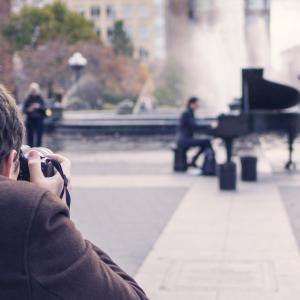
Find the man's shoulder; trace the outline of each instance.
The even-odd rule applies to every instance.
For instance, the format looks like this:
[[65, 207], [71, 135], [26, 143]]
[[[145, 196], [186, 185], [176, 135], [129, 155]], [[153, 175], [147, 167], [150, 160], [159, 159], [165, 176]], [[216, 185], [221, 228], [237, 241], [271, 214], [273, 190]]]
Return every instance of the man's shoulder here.
[[[43, 190], [27, 182], [19, 182], [5, 178], [0, 175], [0, 225], [1, 245], [3, 246], [0, 250], [0, 262], [1, 266], [5, 265], [5, 261], [9, 262], [6, 267], [10, 272], [15, 265], [23, 261], [25, 248], [32, 229], [32, 225], [36, 215], [40, 207], [46, 191]], [[14, 261], [13, 263], [12, 257], [14, 257]], [[1, 272], [5, 272], [5, 268]]]
[[184, 116], [182, 117], [189, 115], [189, 111], [190, 110], [186, 109], [182, 111], [181, 116]]
[[19, 181], [13, 180], [0, 176], [0, 205], [12, 206], [20, 210], [39, 205], [40, 200], [47, 191], [32, 184], [28, 182], [23, 181]]
[[193, 111], [189, 109], [187, 109], [183, 111], [181, 116], [183, 117], [181, 118], [189, 118], [194, 117]]

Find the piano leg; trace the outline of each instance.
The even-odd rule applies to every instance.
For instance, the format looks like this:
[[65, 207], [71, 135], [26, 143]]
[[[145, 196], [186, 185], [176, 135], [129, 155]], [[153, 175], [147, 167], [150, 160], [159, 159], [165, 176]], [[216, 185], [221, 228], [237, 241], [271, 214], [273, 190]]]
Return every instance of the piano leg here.
[[294, 148], [293, 147], [294, 141], [296, 137], [296, 136], [292, 131], [288, 132], [288, 143], [289, 155], [289, 159], [285, 166], [286, 169], [289, 170], [294, 169], [296, 168], [296, 164], [293, 161], [293, 152]]
[[224, 141], [226, 149], [227, 158], [227, 162], [231, 162], [232, 157], [233, 143], [233, 138], [225, 138]]

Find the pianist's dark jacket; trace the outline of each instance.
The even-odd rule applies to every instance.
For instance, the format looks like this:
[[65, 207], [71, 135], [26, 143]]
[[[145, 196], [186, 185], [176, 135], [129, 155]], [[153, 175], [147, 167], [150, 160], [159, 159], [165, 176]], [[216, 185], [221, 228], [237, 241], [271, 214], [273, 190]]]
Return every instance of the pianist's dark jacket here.
[[137, 283], [124, 272], [102, 251], [91, 243], [84, 240], [69, 218], [68, 210], [61, 200], [52, 194], [29, 183], [10, 180], [0, 175], [0, 300], [52, 300], [56, 299], [75, 300], [131, 300], [148, 299]]
[[197, 125], [195, 119], [194, 112], [191, 108], [187, 108], [181, 115], [179, 122], [178, 130], [177, 135], [177, 139], [178, 143], [184, 142], [184, 141], [193, 139], [195, 130], [199, 127]]

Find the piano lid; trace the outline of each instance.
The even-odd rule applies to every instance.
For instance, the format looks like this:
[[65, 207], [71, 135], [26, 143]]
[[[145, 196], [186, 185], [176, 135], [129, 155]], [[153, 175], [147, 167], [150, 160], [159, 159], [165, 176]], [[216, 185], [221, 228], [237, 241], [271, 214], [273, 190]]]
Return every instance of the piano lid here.
[[242, 69], [242, 93], [243, 91], [242, 100], [242, 111], [247, 112], [250, 110], [280, 110], [290, 108], [298, 104], [299, 104], [299, 91], [292, 87], [263, 79], [263, 69]]

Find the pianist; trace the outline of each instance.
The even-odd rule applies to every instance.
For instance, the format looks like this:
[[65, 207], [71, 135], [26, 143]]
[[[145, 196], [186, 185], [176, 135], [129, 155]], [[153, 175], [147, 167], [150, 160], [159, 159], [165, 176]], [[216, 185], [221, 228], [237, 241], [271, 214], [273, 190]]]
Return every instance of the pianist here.
[[211, 144], [209, 139], [205, 138], [195, 138], [195, 132], [200, 128], [197, 124], [194, 116], [196, 111], [199, 107], [199, 99], [196, 97], [191, 97], [187, 102], [186, 109], [181, 115], [178, 128], [177, 137], [177, 147], [183, 149], [187, 151], [191, 148], [196, 147], [199, 149], [188, 164], [189, 167], [194, 167], [198, 168], [196, 163], [199, 157], [207, 148], [211, 148]]

